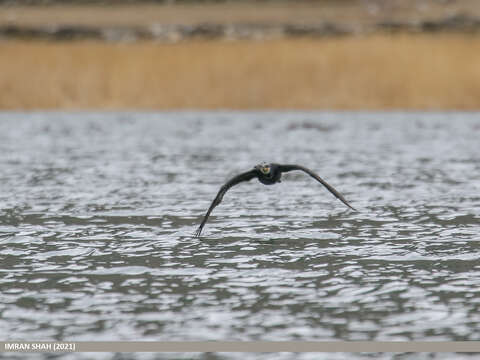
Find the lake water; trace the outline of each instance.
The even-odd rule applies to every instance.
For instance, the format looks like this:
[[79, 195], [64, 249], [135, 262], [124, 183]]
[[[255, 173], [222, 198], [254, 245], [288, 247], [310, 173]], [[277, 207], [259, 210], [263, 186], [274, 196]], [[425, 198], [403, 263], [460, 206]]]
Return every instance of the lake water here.
[[[392, 341], [480, 340], [480, 113], [199, 112], [129, 113], [0, 113], [0, 340], [134, 341], [223, 340], [363, 340]], [[352, 212], [314, 180], [299, 171], [286, 174], [279, 185], [265, 186], [255, 180], [233, 187], [212, 214], [200, 239], [192, 236], [222, 183], [261, 162], [298, 163], [315, 170], [360, 211]], [[246, 358], [237, 354], [209, 355], [208, 359]], [[265, 354], [257, 358], [276, 359], [291, 357]], [[319, 358], [307, 353], [294, 358]], [[328, 359], [344, 358], [333, 353]]]

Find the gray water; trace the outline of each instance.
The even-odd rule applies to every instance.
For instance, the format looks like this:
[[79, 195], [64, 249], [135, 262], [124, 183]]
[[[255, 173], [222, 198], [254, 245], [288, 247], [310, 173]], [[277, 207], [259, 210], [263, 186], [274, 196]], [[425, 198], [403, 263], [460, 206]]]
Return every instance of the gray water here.
[[[166, 340], [480, 340], [480, 114], [263, 112], [119, 113], [36, 113], [0, 113], [0, 340], [62, 340], [67, 341]], [[305, 173], [287, 173], [280, 184], [266, 187], [256, 180], [233, 187], [212, 214], [200, 239], [192, 235], [223, 182], [262, 161], [301, 164], [314, 170], [345, 196], [358, 212], [351, 211]]]

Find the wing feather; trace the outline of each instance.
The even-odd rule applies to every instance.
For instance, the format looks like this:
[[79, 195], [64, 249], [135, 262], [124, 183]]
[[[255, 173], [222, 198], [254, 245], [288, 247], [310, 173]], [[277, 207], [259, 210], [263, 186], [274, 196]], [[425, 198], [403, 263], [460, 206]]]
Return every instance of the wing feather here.
[[356, 209], [351, 206], [341, 194], [325, 181], [319, 176], [311, 170], [305, 167], [298, 165], [278, 165], [279, 170], [282, 172], [287, 172], [295, 170], [299, 170], [304, 172], [306, 173], [315, 179], [323, 185], [337, 198], [341, 201], [347, 206], [353, 210], [357, 211]]
[[220, 189], [217, 194], [215, 198], [208, 209], [199, 227], [196, 232], [196, 237], [199, 237], [203, 228], [207, 221], [211, 213], [216, 206], [220, 204], [226, 192], [232, 187], [240, 183], [241, 182], [248, 181], [252, 179], [257, 176], [257, 171], [254, 169], [247, 172], [238, 175], [234, 177], [225, 183]]

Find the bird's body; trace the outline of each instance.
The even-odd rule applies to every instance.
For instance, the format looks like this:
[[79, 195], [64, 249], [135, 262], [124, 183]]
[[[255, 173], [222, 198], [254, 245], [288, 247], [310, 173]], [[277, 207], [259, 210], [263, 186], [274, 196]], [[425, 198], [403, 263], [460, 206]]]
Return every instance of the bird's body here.
[[315, 179], [327, 188], [330, 192], [347, 206], [353, 210], [355, 210], [344, 198], [343, 196], [316, 174], [307, 168], [299, 165], [285, 165], [273, 163], [269, 164], [264, 163], [257, 165], [251, 170], [240, 174], [227, 181], [220, 189], [208, 210], [195, 235], [199, 236], [212, 211], [222, 200], [225, 193], [232, 187], [240, 182], [249, 181], [254, 178], [257, 178], [263, 185], [272, 185], [281, 182], [281, 176], [283, 172], [287, 172], [295, 170], [303, 171]]
[[272, 185], [278, 182], [281, 182], [281, 172], [278, 164], [270, 164], [270, 170], [267, 174], [265, 173], [261, 170], [263, 165], [262, 163], [261, 165], [257, 165], [254, 169], [256, 170], [257, 176], [260, 182], [265, 185]]

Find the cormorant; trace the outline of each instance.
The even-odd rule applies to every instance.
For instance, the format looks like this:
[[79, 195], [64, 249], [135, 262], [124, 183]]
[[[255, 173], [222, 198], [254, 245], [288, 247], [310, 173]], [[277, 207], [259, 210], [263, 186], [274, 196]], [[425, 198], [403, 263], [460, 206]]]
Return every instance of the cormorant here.
[[210, 206], [204, 218], [196, 232], [196, 236], [199, 237], [204, 226], [208, 219], [210, 214], [215, 207], [220, 204], [225, 193], [232, 187], [240, 182], [249, 181], [256, 177], [259, 181], [265, 185], [272, 185], [281, 181], [281, 176], [283, 172], [287, 172], [295, 170], [299, 170], [303, 171], [315, 179], [323, 185], [336, 197], [351, 209], [356, 211], [345, 199], [343, 196], [330, 185], [308, 168], [298, 165], [284, 165], [273, 163], [269, 164], [264, 163], [257, 165], [251, 170], [240, 174], [227, 181], [220, 189]]

